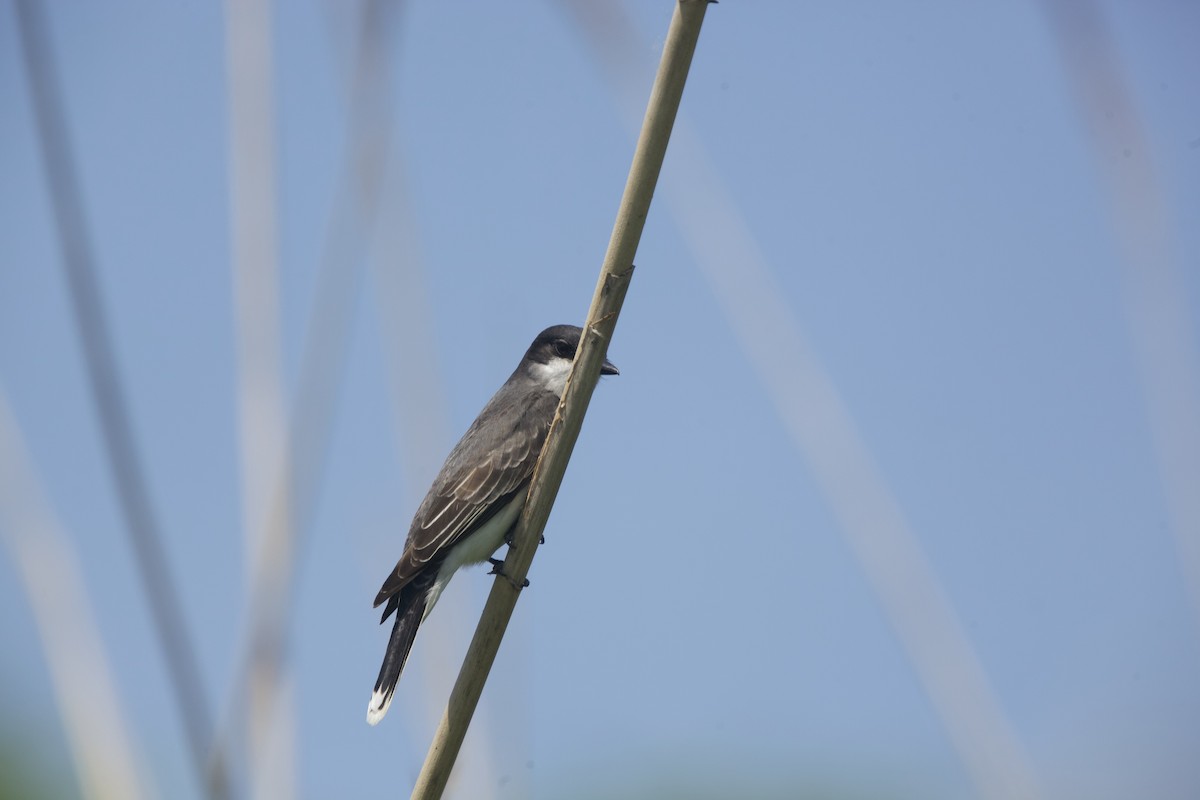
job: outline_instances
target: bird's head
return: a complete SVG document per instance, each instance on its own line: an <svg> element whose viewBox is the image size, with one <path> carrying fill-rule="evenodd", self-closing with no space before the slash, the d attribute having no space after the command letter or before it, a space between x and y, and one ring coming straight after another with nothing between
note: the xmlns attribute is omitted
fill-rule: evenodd
<svg viewBox="0 0 1200 800"><path fill-rule="evenodd" d="M546 329L538 335L528 349L522 362L532 377L546 386L549 390L561 395L578 348L583 329L572 325L557 325ZM600 369L600 375L619 375L617 367L605 358Z"/></svg>

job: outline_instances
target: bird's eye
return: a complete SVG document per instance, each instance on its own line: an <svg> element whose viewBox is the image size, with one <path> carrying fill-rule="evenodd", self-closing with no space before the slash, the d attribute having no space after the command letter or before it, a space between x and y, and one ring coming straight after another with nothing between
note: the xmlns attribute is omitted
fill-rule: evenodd
<svg viewBox="0 0 1200 800"><path fill-rule="evenodd" d="M574 351L566 341L561 339L554 340L553 346L556 356L566 359L574 359Z"/></svg>

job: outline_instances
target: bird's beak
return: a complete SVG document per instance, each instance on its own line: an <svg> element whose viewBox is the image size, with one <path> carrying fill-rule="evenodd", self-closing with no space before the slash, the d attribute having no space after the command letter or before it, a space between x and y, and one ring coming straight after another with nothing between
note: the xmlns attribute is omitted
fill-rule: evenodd
<svg viewBox="0 0 1200 800"><path fill-rule="evenodd" d="M612 363L609 360L605 359L602 364L600 372L601 375L620 375L618 368Z"/></svg>

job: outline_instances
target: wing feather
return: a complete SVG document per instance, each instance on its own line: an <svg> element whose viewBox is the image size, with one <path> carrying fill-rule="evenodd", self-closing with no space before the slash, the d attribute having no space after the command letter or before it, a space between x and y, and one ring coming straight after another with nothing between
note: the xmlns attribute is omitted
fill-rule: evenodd
<svg viewBox="0 0 1200 800"><path fill-rule="evenodd" d="M383 585L376 599L377 606L401 589L424 567L440 558L452 547L490 517L501 506L498 502L527 487L550 423L533 427L517 424L522 419L516 418L499 441L481 441L475 436L478 420L451 454L414 518L403 554Z"/></svg>

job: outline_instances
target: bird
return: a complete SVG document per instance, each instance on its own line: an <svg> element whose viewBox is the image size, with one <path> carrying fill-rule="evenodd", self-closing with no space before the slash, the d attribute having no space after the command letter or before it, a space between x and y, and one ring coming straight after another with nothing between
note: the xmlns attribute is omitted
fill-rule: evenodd
<svg viewBox="0 0 1200 800"><path fill-rule="evenodd" d="M454 573L461 567L490 560L498 571L502 563L490 558L503 543L508 542L525 503L533 471L561 399L583 331L575 325L555 325L537 335L512 374L488 402L448 456L413 518L401 556L376 596L374 606L384 605L380 625L394 614L395 619L383 661L368 707L367 722L375 726L386 714L419 626L428 616ZM618 375L618 368L605 358L599 374Z"/></svg>

